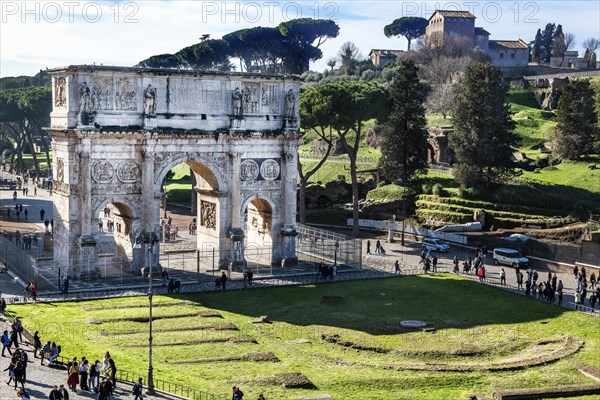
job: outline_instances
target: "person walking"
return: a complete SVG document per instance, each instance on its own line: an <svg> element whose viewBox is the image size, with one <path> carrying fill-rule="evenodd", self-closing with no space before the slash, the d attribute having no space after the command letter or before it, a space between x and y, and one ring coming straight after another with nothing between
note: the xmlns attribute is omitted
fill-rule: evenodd
<svg viewBox="0 0 600 400"><path fill-rule="evenodd" d="M77 392L76 387L79 383L79 368L77 362L78 361L73 361L70 365L68 371L68 376L67 383L69 387L72 391Z"/></svg>
<svg viewBox="0 0 600 400"><path fill-rule="evenodd" d="M112 385L112 389L116 388L116 376L117 368L115 363L112 357L111 356L108 360L109 367L110 379Z"/></svg>
<svg viewBox="0 0 600 400"><path fill-rule="evenodd" d="M69 276L67 276L64 278L63 285L63 289L62 290L63 294L68 295L69 286L70 282L69 280Z"/></svg>
<svg viewBox="0 0 600 400"><path fill-rule="evenodd" d="M88 376L89 378L88 387L92 390L96 391L99 384L100 374L101 368L101 364L99 360L95 360L95 362L89 366Z"/></svg>
<svg viewBox="0 0 600 400"><path fill-rule="evenodd" d="M502 285L506 285L506 273L504 269L504 268L501 269L500 278L500 282Z"/></svg>
<svg viewBox="0 0 600 400"><path fill-rule="evenodd" d="M238 387L234 386L233 385L232 392L232 400L242 400L244 395L243 393Z"/></svg>
<svg viewBox="0 0 600 400"><path fill-rule="evenodd" d="M103 375L105 376L108 375L109 364L109 360L111 357L109 352L107 351L105 354L103 361L102 374Z"/></svg>
<svg viewBox="0 0 600 400"><path fill-rule="evenodd" d="M16 389L18 384L20 383L22 387L23 390L24 388L24 381L25 383L24 376L24 367L21 361L17 361L15 366L14 369L14 388Z"/></svg>
<svg viewBox="0 0 600 400"><path fill-rule="evenodd" d="M369 240L367 240L366 249L366 254L371 254L371 241Z"/></svg>
<svg viewBox="0 0 600 400"><path fill-rule="evenodd" d="M52 389L49 394L48 399L51 400L62 400L62 397L60 393L57 385L54 385Z"/></svg>
<svg viewBox="0 0 600 400"><path fill-rule="evenodd" d="M142 392L143 388L142 377L139 377L138 381L135 383L132 390L132 394L134 395L134 399L132 400L143 400Z"/></svg>
<svg viewBox="0 0 600 400"><path fill-rule="evenodd" d="M224 292L226 289L226 283L228 279L226 274L224 273L226 272L222 272L222 274L220 280L221 288Z"/></svg>
<svg viewBox="0 0 600 400"><path fill-rule="evenodd" d="M397 259L395 262L395 274L400 274L400 267L399 262Z"/></svg>
<svg viewBox="0 0 600 400"><path fill-rule="evenodd" d="M67 390L65 389L64 385L61 384L59 388L59 392L62 400L69 400L69 394Z"/></svg>
<svg viewBox="0 0 600 400"><path fill-rule="evenodd" d="M38 358L38 351L41 349L42 345L40 336L38 331L35 331L33 336L34 354L34 358Z"/></svg>
<svg viewBox="0 0 600 400"><path fill-rule="evenodd" d="M2 343L3 348L2 349L2 357L5 357L5 350L8 350L10 356L11 355L12 357L12 353L10 349L12 342L9 336L9 334L7 330L5 330L0 340Z"/></svg>
<svg viewBox="0 0 600 400"><path fill-rule="evenodd" d="M437 272L437 264L438 260L437 255L434 255L432 259L432 268L433 272Z"/></svg>
<svg viewBox="0 0 600 400"><path fill-rule="evenodd" d="M88 382L89 364L88 360L84 358L81 363L79 368L80 382L80 386L82 390L89 391Z"/></svg>
<svg viewBox="0 0 600 400"><path fill-rule="evenodd" d="M12 329L10 335L10 339L14 347L17 349L19 348L18 333L13 323Z"/></svg>

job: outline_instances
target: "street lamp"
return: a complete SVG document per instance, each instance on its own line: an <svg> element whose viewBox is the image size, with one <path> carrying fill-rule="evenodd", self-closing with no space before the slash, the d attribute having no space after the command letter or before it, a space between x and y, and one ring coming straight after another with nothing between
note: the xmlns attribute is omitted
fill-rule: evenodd
<svg viewBox="0 0 600 400"><path fill-rule="evenodd" d="M152 285L153 275L153 267L152 260L154 243L158 242L158 238L154 232L148 233L144 232L142 237L144 242L148 247L149 258L148 256L149 264L148 266L149 286L148 296L149 302L149 358L147 384L147 395L154 395L155 393L153 378L152 352L153 348L152 316L153 306L153 289Z"/></svg>
<svg viewBox="0 0 600 400"><path fill-rule="evenodd" d="M339 241L336 240L334 246L334 265L337 266L337 254L339 247Z"/></svg>
<svg viewBox="0 0 600 400"><path fill-rule="evenodd" d="M406 215L402 220L402 224L401 241L401 245L404 246L405 246L404 238L405 234L405 223Z"/></svg>

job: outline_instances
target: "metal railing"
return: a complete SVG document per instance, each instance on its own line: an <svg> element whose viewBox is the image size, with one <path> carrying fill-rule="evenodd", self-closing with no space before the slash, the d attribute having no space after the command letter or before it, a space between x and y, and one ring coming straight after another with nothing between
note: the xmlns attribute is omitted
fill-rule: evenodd
<svg viewBox="0 0 600 400"><path fill-rule="evenodd" d="M304 261L315 263L338 264L353 268L362 268L362 240L350 236L301 224L297 224L297 230L298 234L296 237L296 250L298 257Z"/></svg>
<svg viewBox="0 0 600 400"><path fill-rule="evenodd" d="M27 253L3 236L0 234L0 262L6 262L9 267L9 269L25 282L37 281L39 277L39 270L35 258Z"/></svg>

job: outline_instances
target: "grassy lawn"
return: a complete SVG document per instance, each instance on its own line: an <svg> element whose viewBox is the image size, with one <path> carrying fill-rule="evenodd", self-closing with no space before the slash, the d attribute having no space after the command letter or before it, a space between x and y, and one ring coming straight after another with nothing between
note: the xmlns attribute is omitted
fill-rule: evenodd
<svg viewBox="0 0 600 400"><path fill-rule="evenodd" d="M330 181L334 181L340 176L344 176L346 182L350 183L351 179L349 167L349 162L347 157L329 158L311 178L309 182L321 182L324 184ZM369 172L361 172L359 171L372 170L377 168L376 162L364 161L358 161L357 163L358 177L367 178L373 173ZM318 160L302 160L302 155L300 155L303 171L308 171L318 164Z"/></svg>
<svg viewBox="0 0 600 400"><path fill-rule="evenodd" d="M571 361L578 360L596 368L600 367L600 339L597 319L448 275L409 277L294 287L156 297L155 317L166 317L155 321L154 350L155 377L188 385L219 394L228 394L233 384L239 384L249 400L263 393L267 399L292 399L304 395L326 393L340 399L461 399L478 392L490 396L493 390L542 386L594 383L572 366ZM126 298L91 302L25 305L10 305L8 309L20 316L29 330L40 330L43 341L50 339L62 344L63 356L85 356L94 360L110 350L119 368L144 373L147 366L147 323L135 319L147 315L146 298ZM574 335L586 341L581 350L558 361L523 369L490 372L479 367L524 361L562 350L566 335ZM287 389L273 376L287 373L301 373L315 385L315 389ZM407 319L423 320L438 330L434 334L400 328L400 321ZM242 359L271 352L279 361L231 361L235 356ZM434 372L429 364L476 369L469 372ZM268 315L273 324L251 324L250 320L261 315ZM309 343L288 343L296 339L308 339ZM234 325L238 330L223 330L226 324Z"/></svg>
<svg viewBox="0 0 600 400"><path fill-rule="evenodd" d="M541 169L539 173L524 171L523 177L556 185L568 186L586 190L590 192L600 194L600 154L583 161L575 162L565 161L555 166L548 167ZM589 170L587 166L594 163L599 169Z"/></svg>

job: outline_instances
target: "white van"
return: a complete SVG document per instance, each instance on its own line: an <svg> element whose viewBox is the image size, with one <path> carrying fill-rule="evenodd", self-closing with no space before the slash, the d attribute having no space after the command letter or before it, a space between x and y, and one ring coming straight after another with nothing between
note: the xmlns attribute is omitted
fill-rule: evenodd
<svg viewBox="0 0 600 400"><path fill-rule="evenodd" d="M519 268L528 267L529 265L529 259L523 256L516 250L505 248L497 248L493 250L493 259L496 265L500 264L509 265L513 267L519 266Z"/></svg>

